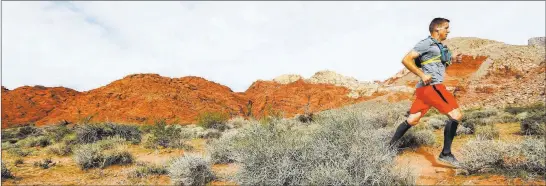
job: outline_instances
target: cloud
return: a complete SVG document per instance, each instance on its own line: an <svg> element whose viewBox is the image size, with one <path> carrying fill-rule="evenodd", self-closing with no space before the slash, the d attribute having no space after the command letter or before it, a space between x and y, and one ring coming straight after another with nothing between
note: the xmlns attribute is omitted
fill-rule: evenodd
<svg viewBox="0 0 546 186"><path fill-rule="evenodd" d="M255 79L271 79L282 74L300 74L308 78L317 71L327 69L365 81L386 79L402 69L401 59L409 49L428 34L428 24L433 17L445 17L451 20L451 37L477 37L524 45L530 37L545 36L545 2L310 2L267 1L255 2L84 2L2 2L2 85L11 89L25 85L63 86L82 91L98 88L132 73L157 73L167 77L199 76L228 86L235 91L244 91Z"/></svg>

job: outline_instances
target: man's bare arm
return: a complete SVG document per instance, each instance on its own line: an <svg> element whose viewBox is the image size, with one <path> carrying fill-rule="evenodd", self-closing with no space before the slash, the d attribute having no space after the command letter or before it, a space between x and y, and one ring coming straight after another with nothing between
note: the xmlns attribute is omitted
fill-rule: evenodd
<svg viewBox="0 0 546 186"><path fill-rule="evenodd" d="M427 75L415 65L414 61L418 56L419 58L419 53L413 50L409 51L411 52L408 52L402 61L403 65L410 71L422 79L425 84L427 84L430 82L431 78L431 76L429 75Z"/></svg>

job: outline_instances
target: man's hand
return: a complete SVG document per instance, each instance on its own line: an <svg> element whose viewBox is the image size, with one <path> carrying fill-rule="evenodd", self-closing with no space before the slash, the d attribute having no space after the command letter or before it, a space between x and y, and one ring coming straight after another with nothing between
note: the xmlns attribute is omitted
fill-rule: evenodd
<svg viewBox="0 0 546 186"><path fill-rule="evenodd" d="M432 77L431 76L427 74L423 74L421 77L422 80L425 85L427 85L432 81Z"/></svg>
<svg viewBox="0 0 546 186"><path fill-rule="evenodd" d="M453 56L452 57L451 61L454 63L462 63L462 54L458 54Z"/></svg>

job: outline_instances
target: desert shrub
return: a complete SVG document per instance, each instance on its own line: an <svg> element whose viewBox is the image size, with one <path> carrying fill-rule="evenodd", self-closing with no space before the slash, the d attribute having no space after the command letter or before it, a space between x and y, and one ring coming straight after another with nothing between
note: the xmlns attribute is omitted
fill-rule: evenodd
<svg viewBox="0 0 546 186"><path fill-rule="evenodd" d="M26 126L19 127L16 135L19 139L26 138L28 136L36 136L42 134L42 130L32 125L24 125Z"/></svg>
<svg viewBox="0 0 546 186"><path fill-rule="evenodd" d="M124 138L121 137L116 135L116 136L109 137L105 139L98 141L93 144L97 145L100 149L106 150L111 149L119 145L126 145L127 143Z"/></svg>
<svg viewBox="0 0 546 186"><path fill-rule="evenodd" d="M111 127L114 132L114 136L119 136L127 141L129 141L133 143L134 144L139 144L141 141L141 133L138 127L138 126L127 125L115 124L111 124Z"/></svg>
<svg viewBox="0 0 546 186"><path fill-rule="evenodd" d="M239 128L250 123L251 122L242 117L238 116L228 120L227 123L228 126L231 125L234 127L232 128Z"/></svg>
<svg viewBox="0 0 546 186"><path fill-rule="evenodd" d="M523 161L521 166L525 169L529 171L546 173L546 154L545 143L544 139L534 138L526 138L521 144L519 148L519 154L523 156L526 159Z"/></svg>
<svg viewBox="0 0 546 186"><path fill-rule="evenodd" d="M102 149L99 148L99 146L92 144L84 144L86 145L82 145L74 151L74 156L73 158L77 165L83 170L89 169L91 168L100 167L102 160L103 162L104 156L102 153Z"/></svg>
<svg viewBox="0 0 546 186"><path fill-rule="evenodd" d="M474 119L489 118L489 117L497 115L499 111L495 109L486 109L484 110L478 110L474 111L464 114L468 119Z"/></svg>
<svg viewBox="0 0 546 186"><path fill-rule="evenodd" d="M459 125L457 128L456 134L458 135L469 134L473 134L473 131L469 128L466 127L462 125Z"/></svg>
<svg viewBox="0 0 546 186"><path fill-rule="evenodd" d="M142 178L147 177L151 175L167 175L168 173L166 165L149 164L145 163L146 164L137 164L137 167L135 168L130 172L129 173L129 177L136 178Z"/></svg>
<svg viewBox="0 0 546 186"><path fill-rule="evenodd" d="M498 139L499 137L499 132L497 128L496 128L492 125L486 125L484 126L478 126L476 129L476 137L479 139L483 140L487 140Z"/></svg>
<svg viewBox="0 0 546 186"><path fill-rule="evenodd" d="M34 143L29 144L33 147L39 146L41 147L45 147L51 144L52 144L52 143L48 137L46 136L41 136L36 138L36 141L33 141Z"/></svg>
<svg viewBox="0 0 546 186"><path fill-rule="evenodd" d="M20 148L21 146L20 144L16 143L7 142L3 142L1 145L2 150L7 150L13 148Z"/></svg>
<svg viewBox="0 0 546 186"><path fill-rule="evenodd" d="M45 158L40 161L38 161L34 162L34 166L39 167L43 169L47 169L53 166L55 166L55 163L51 160L52 159L48 157L46 158Z"/></svg>
<svg viewBox="0 0 546 186"><path fill-rule="evenodd" d="M233 156L241 167L233 179L242 185L331 185L335 184L354 185L407 185L415 182L415 177L405 172L398 172L394 169L395 165L394 160L396 152L388 147L388 142L393 131L381 127L385 123L370 123L374 121L382 121L371 117L366 114L362 114L361 110L352 111L349 109L341 111L329 111L312 125L304 126L293 126L289 121L281 120L264 125L256 123L251 124L239 129L236 137L232 138Z"/></svg>
<svg viewBox="0 0 546 186"><path fill-rule="evenodd" d="M61 142L65 143L69 145L73 145L78 144L78 137L76 133L72 133L65 135L61 140Z"/></svg>
<svg viewBox="0 0 546 186"><path fill-rule="evenodd" d="M314 114L312 113L303 113L305 114L301 114L296 117L298 121L299 121L303 123L309 123L314 121Z"/></svg>
<svg viewBox="0 0 546 186"><path fill-rule="evenodd" d="M527 135L545 135L546 133L546 115L544 112L538 113L540 112L535 112L531 114L521 122L520 126L521 130L521 133Z"/></svg>
<svg viewBox="0 0 546 186"><path fill-rule="evenodd" d="M110 150L107 150L103 152L104 156L103 155L104 158L101 165L101 168L106 167L112 165L124 165L133 163L134 159L133 155L127 150L125 146L119 146L116 148L114 148Z"/></svg>
<svg viewBox="0 0 546 186"><path fill-rule="evenodd" d="M433 145L435 142L435 136L433 132L429 130L421 130L417 131L409 130L398 142L398 147L401 148L414 148L425 145ZM393 133L394 135L394 130Z"/></svg>
<svg viewBox="0 0 546 186"><path fill-rule="evenodd" d="M47 151L48 153L60 156L65 156L70 154L71 152L72 154L72 145L68 144L64 142L61 142L48 147Z"/></svg>
<svg viewBox="0 0 546 186"><path fill-rule="evenodd" d="M221 137L222 133L219 130L215 129L208 129L198 134L198 137L206 139L210 139L217 138Z"/></svg>
<svg viewBox="0 0 546 186"><path fill-rule="evenodd" d="M45 147L51 144L51 143L50 139L46 136L30 136L18 142L19 143L21 144L21 146L28 147Z"/></svg>
<svg viewBox="0 0 546 186"><path fill-rule="evenodd" d="M29 149L13 148L7 150L8 153L14 155L14 156L23 157L27 156L32 154L33 151Z"/></svg>
<svg viewBox="0 0 546 186"><path fill-rule="evenodd" d="M521 142L505 142L494 140L482 140L478 139L467 142L460 151L465 158L461 162L461 167L467 170L471 174L478 173L484 171L494 171L503 173L516 172L538 173L544 175L546 168L546 149L544 149L545 143L543 139L533 138L527 138Z"/></svg>
<svg viewBox="0 0 546 186"><path fill-rule="evenodd" d="M435 129L440 129L445 127L446 123L446 121L445 120L441 120L436 118L432 118L428 120L427 124L430 126Z"/></svg>
<svg viewBox="0 0 546 186"><path fill-rule="evenodd" d="M180 138L185 139L192 139L198 137L198 131L202 131L201 129L203 128L199 127L183 127L181 128L180 129L180 135L179 133Z"/></svg>
<svg viewBox="0 0 546 186"><path fill-rule="evenodd" d="M20 158L18 158L14 161L14 165L17 166L21 164L24 164L24 160Z"/></svg>
<svg viewBox="0 0 546 186"><path fill-rule="evenodd" d="M376 128L392 127L396 126L402 122L407 119L407 109L411 106L411 102L407 101L402 101L395 103L391 103L380 101L369 101L361 103L346 106L336 109L328 110L316 113L315 120L317 122L323 118L326 119L334 117L340 120L355 119L361 120L357 122L366 123Z"/></svg>
<svg viewBox="0 0 546 186"><path fill-rule="evenodd" d="M76 132L78 139L79 143L92 143L103 139L109 137L116 136L116 135L121 137L128 141L130 141L136 144L140 143L141 139L141 133L137 126L124 125L120 124L108 123L104 123L102 124L90 124L82 125L76 128Z"/></svg>
<svg viewBox="0 0 546 186"><path fill-rule="evenodd" d="M1 140L3 141L16 140L17 136L17 133L18 131L12 128L7 128L9 129L2 129L1 132Z"/></svg>
<svg viewBox="0 0 546 186"><path fill-rule="evenodd" d="M143 133L147 133L151 132L152 128L153 130L153 125L149 125L146 124L139 126L139 130Z"/></svg>
<svg viewBox="0 0 546 186"><path fill-rule="evenodd" d="M104 145L110 143L102 143L98 142L96 143L84 144L80 146L74 152L73 158L77 165L83 170L94 168L103 168L112 165L117 164L121 165L133 163L134 157L128 151L124 145L114 145L116 146L108 145Z"/></svg>
<svg viewBox="0 0 546 186"><path fill-rule="evenodd" d="M499 114L492 117L488 118L485 120L486 124L490 124L505 123L509 123L521 121L520 120L517 116L504 112L499 113Z"/></svg>
<svg viewBox="0 0 546 186"><path fill-rule="evenodd" d="M48 136L48 138L55 142L61 141L64 137L72 132L66 125L54 125L56 126L52 126L45 129L46 133L46 136Z"/></svg>
<svg viewBox="0 0 546 186"><path fill-rule="evenodd" d="M483 118L469 118L463 117L462 121L460 122L460 126L464 127L469 129L471 134L474 134L478 126L482 126L486 125L486 123Z"/></svg>
<svg viewBox="0 0 546 186"><path fill-rule="evenodd" d="M168 148L189 148L189 146L184 144L185 140L182 135L182 129L178 127L168 126L164 120L157 120L146 139L145 146L146 148L150 148L154 149L159 147Z"/></svg>
<svg viewBox="0 0 546 186"><path fill-rule="evenodd" d="M214 173L212 172L211 165L210 161L201 157L197 155L189 154L185 154L185 155L173 161L168 168L169 178L170 176L171 181L177 185L204 185L215 179Z"/></svg>
<svg viewBox="0 0 546 186"><path fill-rule="evenodd" d="M483 169L502 169L504 164L504 154L510 149L507 145L503 143L498 141L488 140L471 140L465 144L463 148L461 148L461 152L465 158L460 162L461 167L467 170L470 174L474 174Z"/></svg>
<svg viewBox="0 0 546 186"><path fill-rule="evenodd" d="M205 112L198 115L197 120L198 126L200 126L206 129L213 128L211 129L216 129L222 131L226 129L227 129L226 124L229 118L228 114L217 112Z"/></svg>
<svg viewBox="0 0 546 186"><path fill-rule="evenodd" d="M509 106L504 109L504 111L509 113L515 115L525 112L530 112L528 113L537 112L544 112L545 108L545 107L544 103L540 102L539 102L525 106Z"/></svg>
<svg viewBox="0 0 546 186"><path fill-rule="evenodd" d="M1 163L1 178L2 180L12 178L14 177L11 172L2 161Z"/></svg>
<svg viewBox="0 0 546 186"><path fill-rule="evenodd" d="M213 140L208 144L207 149L211 157L211 161L214 163L230 163L234 162L235 158L233 156L233 148L231 144L233 140L237 133L238 132L234 130L230 130L232 131L227 132L219 138Z"/></svg>

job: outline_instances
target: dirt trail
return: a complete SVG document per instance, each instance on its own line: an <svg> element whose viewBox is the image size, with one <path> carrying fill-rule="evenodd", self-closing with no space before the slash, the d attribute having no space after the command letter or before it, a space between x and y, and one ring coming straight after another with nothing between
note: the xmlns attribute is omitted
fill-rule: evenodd
<svg viewBox="0 0 546 186"><path fill-rule="evenodd" d="M417 181L417 185L428 185L443 184L451 178L455 176L455 168L446 164L442 163L437 160L437 156L433 153L431 153L432 149L429 147L420 147L414 151L405 151L399 156L397 160L399 165L408 166L410 169L415 170L418 175Z"/></svg>
<svg viewBox="0 0 546 186"><path fill-rule="evenodd" d="M524 180L520 178L511 178L496 174L484 174L465 176L467 175L456 175L457 169L454 167L442 162L437 159L442 147L443 141L443 130L436 130L435 132L436 138L436 144L433 146L423 146L413 150L409 149L402 152L397 158L396 163L401 167L407 167L412 170L416 171L418 176L416 182L417 185L546 185L546 180ZM504 140L508 141L513 140L521 140L523 136L514 135L519 129L519 123L507 123L505 124L495 124L495 127L500 131L500 140ZM465 158L460 154L460 150L467 141L475 137L472 135L464 135L460 136L457 136L452 145L452 152L460 161Z"/></svg>

